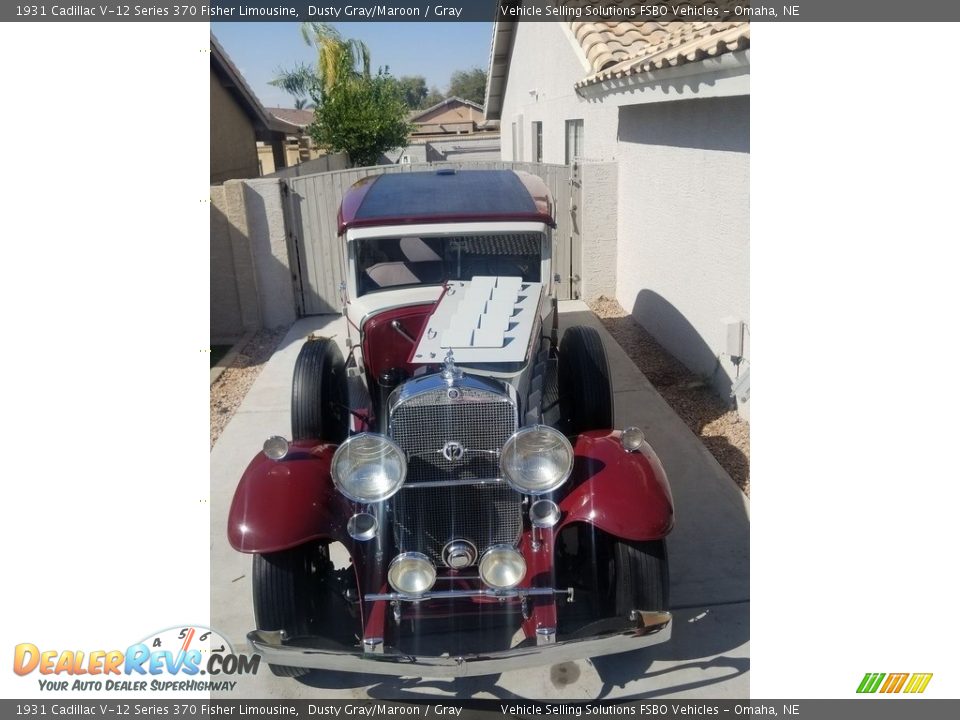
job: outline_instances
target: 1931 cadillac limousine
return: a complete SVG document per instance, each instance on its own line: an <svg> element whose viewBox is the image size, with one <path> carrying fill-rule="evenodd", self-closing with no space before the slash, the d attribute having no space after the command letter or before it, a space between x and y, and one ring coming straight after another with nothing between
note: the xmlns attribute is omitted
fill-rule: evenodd
<svg viewBox="0 0 960 720"><path fill-rule="evenodd" d="M229 514L229 539L235 550L252 554L256 628L247 638L278 675L296 676L316 668L425 677L485 674L627 651L670 639L669 582L664 538L673 528L672 498L662 466L639 428L614 429L609 367L599 335L592 327L570 326L559 338L551 195L541 179L519 171L442 171L369 176L345 193L337 221L347 265L343 296L348 338L310 338L299 352L292 383L292 440L270 436L241 478ZM346 547L350 562L335 567L329 550L335 542Z"/></svg>

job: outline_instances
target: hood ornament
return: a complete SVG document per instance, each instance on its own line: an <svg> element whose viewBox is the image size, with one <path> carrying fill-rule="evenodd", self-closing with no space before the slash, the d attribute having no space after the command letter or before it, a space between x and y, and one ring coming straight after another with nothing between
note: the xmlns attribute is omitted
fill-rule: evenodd
<svg viewBox="0 0 960 720"><path fill-rule="evenodd" d="M441 374L442 378L451 386L458 380L462 379L463 375L463 371L455 365L453 350L449 348L445 357Z"/></svg>

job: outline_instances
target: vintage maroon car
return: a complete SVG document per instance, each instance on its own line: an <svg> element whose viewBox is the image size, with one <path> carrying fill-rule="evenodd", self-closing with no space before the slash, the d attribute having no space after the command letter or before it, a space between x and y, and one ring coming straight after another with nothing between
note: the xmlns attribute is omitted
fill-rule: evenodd
<svg viewBox="0 0 960 720"><path fill-rule="evenodd" d="M592 327L570 327L558 338L553 201L542 179L519 171L444 171L372 175L347 190L338 219L347 267L343 306L350 332L342 354L343 339L310 337L299 352L292 381L292 441L271 436L240 479L229 516L229 539L235 550L252 554L256 628L247 638L278 675L296 676L315 668L411 676L479 675L633 650L670 639L669 580L664 539L674 525L671 493L661 464L639 428L612 429L614 414L609 369L601 339Z"/></svg>

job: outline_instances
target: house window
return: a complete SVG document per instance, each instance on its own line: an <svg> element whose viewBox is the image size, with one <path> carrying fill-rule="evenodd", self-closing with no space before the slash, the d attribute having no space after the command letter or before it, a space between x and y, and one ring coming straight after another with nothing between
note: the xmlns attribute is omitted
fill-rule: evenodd
<svg viewBox="0 0 960 720"><path fill-rule="evenodd" d="M531 122L532 132L532 161L537 163L542 162L542 122Z"/></svg>
<svg viewBox="0 0 960 720"><path fill-rule="evenodd" d="M566 120L565 149L565 164L570 165L578 158L582 156L584 140L584 128L582 119Z"/></svg>

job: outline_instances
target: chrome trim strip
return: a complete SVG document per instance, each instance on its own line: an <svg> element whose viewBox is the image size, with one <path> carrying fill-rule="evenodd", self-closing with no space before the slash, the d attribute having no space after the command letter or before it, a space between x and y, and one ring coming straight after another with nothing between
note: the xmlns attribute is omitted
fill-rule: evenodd
<svg viewBox="0 0 960 720"><path fill-rule="evenodd" d="M404 484L404 488L410 489L417 488L446 487L474 485L499 484L507 484L505 480L501 478L475 479L468 479L416 481Z"/></svg>
<svg viewBox="0 0 960 720"><path fill-rule="evenodd" d="M490 455L498 457L501 455L502 449L495 449L487 450L481 449L461 448L463 455L472 454ZM438 454L445 456L445 448L433 450L425 450L417 452L410 452L406 453L407 457L427 457Z"/></svg>
<svg viewBox="0 0 960 720"><path fill-rule="evenodd" d="M528 668L621 653L669 641L672 629L671 615L667 612L641 612L642 625L635 629L582 639L562 641L546 645L517 647L502 651L454 656L413 656L388 647L379 653L363 653L359 648L344 646L340 649L324 649L304 646L282 645L282 631L254 631L246 635L253 651L261 655L267 663L296 667L398 676L435 677L455 677L497 674Z"/></svg>
<svg viewBox="0 0 960 720"><path fill-rule="evenodd" d="M418 396L425 393L447 390L450 386L440 373L433 373L408 379L392 392L388 402L391 416L397 406ZM501 381L487 378L483 376L465 374L455 380L453 386L459 388L463 388L486 392L500 397L502 402L510 402L516 407L515 390L512 386Z"/></svg>
<svg viewBox="0 0 960 720"><path fill-rule="evenodd" d="M364 599L369 602L382 601L399 601L416 602L434 599L451 599L477 597L484 597L498 599L511 599L529 596L564 595L569 595L569 590L561 590L550 588L517 588L500 591L484 588L486 589L467 590L429 591L421 595L414 596L396 592L379 594L367 594Z"/></svg>

